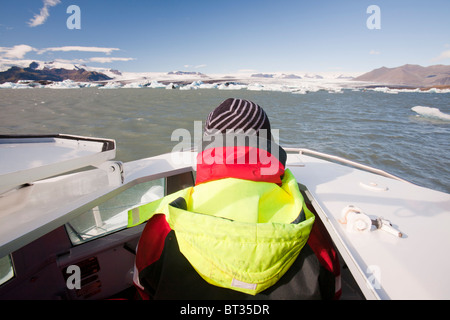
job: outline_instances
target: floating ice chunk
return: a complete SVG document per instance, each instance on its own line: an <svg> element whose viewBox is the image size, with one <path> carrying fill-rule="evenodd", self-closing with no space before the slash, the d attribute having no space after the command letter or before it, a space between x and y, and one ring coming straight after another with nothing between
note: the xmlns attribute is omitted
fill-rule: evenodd
<svg viewBox="0 0 450 320"><path fill-rule="evenodd" d="M298 88L294 90L290 93L297 94L305 94L308 92L303 88Z"/></svg>
<svg viewBox="0 0 450 320"><path fill-rule="evenodd" d="M131 82L133 83L128 83L123 86L123 88L143 88L144 86L144 84L139 82Z"/></svg>
<svg viewBox="0 0 450 320"><path fill-rule="evenodd" d="M6 83L0 84L0 89L23 89L32 88L35 86L27 83L20 83L4 82Z"/></svg>
<svg viewBox="0 0 450 320"><path fill-rule="evenodd" d="M267 91L280 92L284 92L291 93L299 91L301 88L297 86L293 86L282 84L273 84L275 83L268 84L264 84L264 85L257 83L253 83L255 84L250 84L247 88L247 90L254 91Z"/></svg>
<svg viewBox="0 0 450 320"><path fill-rule="evenodd" d="M257 83L253 83L247 86L247 90L252 91L262 91L264 90L264 86L261 84Z"/></svg>
<svg viewBox="0 0 450 320"><path fill-rule="evenodd" d="M88 82L78 82L78 85L82 88L92 88L99 87L102 85L98 83Z"/></svg>
<svg viewBox="0 0 450 320"><path fill-rule="evenodd" d="M450 89L444 89L434 88L430 88L430 89L422 91L422 92L429 93L450 93Z"/></svg>
<svg viewBox="0 0 450 320"><path fill-rule="evenodd" d="M218 86L218 84L212 83L207 84L203 83L202 82L199 86L200 89L216 89Z"/></svg>
<svg viewBox="0 0 450 320"><path fill-rule="evenodd" d="M6 82L2 84L0 84L0 88L5 89L11 89L15 87L17 85L14 83L10 82Z"/></svg>
<svg viewBox="0 0 450 320"><path fill-rule="evenodd" d="M202 84L203 86L203 82L199 80L200 81L195 81L190 84L182 86L178 89L183 90L195 90L199 89Z"/></svg>
<svg viewBox="0 0 450 320"><path fill-rule="evenodd" d="M119 82L108 82L107 84L101 87L98 88L100 89L117 89L122 87L122 84Z"/></svg>
<svg viewBox="0 0 450 320"><path fill-rule="evenodd" d="M277 86L270 88L272 89L271 91L288 92L294 92L292 91L299 89L296 87L294 87L282 85L281 86Z"/></svg>
<svg viewBox="0 0 450 320"><path fill-rule="evenodd" d="M165 89L168 89L169 90L178 88L180 86L177 84L171 83L167 85L166 84Z"/></svg>
<svg viewBox="0 0 450 320"><path fill-rule="evenodd" d="M425 89L417 88L413 89L407 88L400 89L384 87L378 87L374 88L368 89L369 90L391 94L406 93L449 93L450 89L443 89L435 88Z"/></svg>
<svg viewBox="0 0 450 320"><path fill-rule="evenodd" d="M154 80L146 87L151 88L167 88L167 86L165 84L161 83L156 80Z"/></svg>
<svg viewBox="0 0 450 320"><path fill-rule="evenodd" d="M58 82L54 82L45 86L45 88L56 89L78 89L81 87L77 83L72 80L68 79L69 80L66 80Z"/></svg>
<svg viewBox="0 0 450 320"><path fill-rule="evenodd" d="M418 114L418 116L422 116L428 118L438 119L441 120L450 121L450 115L442 112L437 108L428 107L424 106L415 106L410 109Z"/></svg>
<svg viewBox="0 0 450 320"><path fill-rule="evenodd" d="M198 89L196 86L186 85L182 86L181 87L180 85L179 90L194 90Z"/></svg>
<svg viewBox="0 0 450 320"><path fill-rule="evenodd" d="M246 89L247 87L247 85L240 84L228 83L223 83L219 85L218 84L217 89L222 90L237 90Z"/></svg>
<svg viewBox="0 0 450 320"><path fill-rule="evenodd" d="M378 92L382 92L386 93L389 89L388 87L377 87L370 90L372 90Z"/></svg>

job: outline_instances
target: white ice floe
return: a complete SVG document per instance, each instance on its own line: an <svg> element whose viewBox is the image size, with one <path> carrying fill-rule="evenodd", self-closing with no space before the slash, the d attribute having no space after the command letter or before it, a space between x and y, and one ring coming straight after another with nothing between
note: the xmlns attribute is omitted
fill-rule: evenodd
<svg viewBox="0 0 450 320"><path fill-rule="evenodd" d="M247 89L248 86L244 84L226 83L222 83L218 85L217 84L217 89L222 90L238 90Z"/></svg>
<svg viewBox="0 0 450 320"><path fill-rule="evenodd" d="M264 86L262 84L258 83L252 83L247 86L247 90L252 91L262 91L264 90Z"/></svg>
<svg viewBox="0 0 450 320"><path fill-rule="evenodd" d="M122 88L165 88L168 86L164 84L159 82L156 80L151 81L147 80L143 80L141 81L136 81L127 83L122 86ZM111 86L119 88L121 86L117 85L111 84Z"/></svg>
<svg viewBox="0 0 450 320"><path fill-rule="evenodd" d="M52 82L51 84L45 85L45 88L56 89L78 89L82 87L77 83L72 80L63 80L65 81L57 82Z"/></svg>
<svg viewBox="0 0 450 320"><path fill-rule="evenodd" d="M198 80L197 81L193 81L193 82L187 85L180 86L179 89L182 90L189 90L206 89L213 89L217 88L217 84L206 84L202 82L204 81Z"/></svg>
<svg viewBox="0 0 450 320"><path fill-rule="evenodd" d="M423 89L417 88L411 89L407 88L397 89L399 88L380 87L376 87L374 88L368 88L368 91L369 90L391 94L406 93L450 93L450 89L443 89L435 88Z"/></svg>
<svg viewBox="0 0 450 320"><path fill-rule="evenodd" d="M169 83L169 84L165 86L165 89L169 90L174 89L176 89L180 86L177 84L175 84L173 82Z"/></svg>
<svg viewBox="0 0 450 320"><path fill-rule="evenodd" d="M14 83L10 82L6 82L2 84L0 84L0 89L16 89L29 88L28 84Z"/></svg>
<svg viewBox="0 0 450 320"><path fill-rule="evenodd" d="M422 106L416 106L411 108L411 110L417 113L417 116L422 116L428 118L437 119L446 121L450 121L450 115L442 112L437 108Z"/></svg>
<svg viewBox="0 0 450 320"><path fill-rule="evenodd" d="M390 94L406 93L450 93L450 89L443 89L433 88L428 90L403 88L397 89L369 82L353 81L351 77L333 74L287 73L260 74L263 76L255 76L254 72L230 74L214 74L208 75L189 73L164 73L160 72L138 73L124 73L111 73L114 78L105 84L94 82L76 82L69 80L62 81L43 86L36 82L24 83L8 83L0 84L0 88L11 88L15 89L24 88L44 88L67 89L94 87L101 89L136 88L138 89L145 88L155 89L159 88L185 90L209 89L224 90L239 90L281 92L296 94L305 94L320 91L336 94L342 93L344 89L355 90L373 91Z"/></svg>
<svg viewBox="0 0 450 320"><path fill-rule="evenodd" d="M424 92L433 93L450 93L450 89L442 89L436 88L432 88Z"/></svg>
<svg viewBox="0 0 450 320"><path fill-rule="evenodd" d="M82 88L97 88L101 86L103 86L99 83L89 82L78 82L78 85Z"/></svg>
<svg viewBox="0 0 450 320"><path fill-rule="evenodd" d="M298 86L272 83L266 84L256 83L252 83L247 86L247 90L252 91L266 91L287 92L294 92L298 91L302 88Z"/></svg>
<svg viewBox="0 0 450 320"><path fill-rule="evenodd" d="M112 82L109 82L105 85L98 88L101 89L116 89L121 88L123 87L122 83L118 82L114 82L116 81Z"/></svg>
<svg viewBox="0 0 450 320"><path fill-rule="evenodd" d="M167 85L164 84L157 81L158 80L155 80L151 81L149 85L146 86L149 88L167 88Z"/></svg>
<svg viewBox="0 0 450 320"><path fill-rule="evenodd" d="M123 88L143 88L145 84L137 82L132 82L134 83L130 83L123 85Z"/></svg>
<svg viewBox="0 0 450 320"><path fill-rule="evenodd" d="M201 82L198 87L200 89L216 89L218 88L218 84L216 83L205 83Z"/></svg>

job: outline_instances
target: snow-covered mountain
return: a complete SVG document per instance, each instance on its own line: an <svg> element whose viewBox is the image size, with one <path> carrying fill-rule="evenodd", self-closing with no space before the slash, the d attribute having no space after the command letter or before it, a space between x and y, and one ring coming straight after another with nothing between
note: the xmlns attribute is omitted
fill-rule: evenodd
<svg viewBox="0 0 450 320"><path fill-rule="evenodd" d="M111 80L112 78L100 72L94 71L89 71L83 68L84 67L75 66L71 69L61 68L40 67L39 63L33 61L29 66L24 68L22 67L14 66L5 71L0 72L0 83L10 82L14 83L25 80L32 81L57 82L59 81L70 80L82 82L90 82Z"/></svg>

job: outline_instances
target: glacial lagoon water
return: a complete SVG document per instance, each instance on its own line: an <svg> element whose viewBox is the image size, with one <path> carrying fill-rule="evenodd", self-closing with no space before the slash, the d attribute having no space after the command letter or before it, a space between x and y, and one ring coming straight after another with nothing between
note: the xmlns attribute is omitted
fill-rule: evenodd
<svg viewBox="0 0 450 320"><path fill-rule="evenodd" d="M200 89L196 90L168 90L151 88L102 90L98 88L87 88L60 90L39 88L35 89L0 89L0 134L37 134L62 133L115 139L117 143L117 159L126 162L171 151L180 142L171 140L173 131L181 127L194 133L194 121L204 121L209 112L226 99L230 97L250 99L264 108L271 120L272 128L279 129L281 145L288 147L302 147L339 156L381 169L422 186L450 193L450 93L420 92L399 92L395 94L371 90L343 90L337 93L324 90L303 94L269 91Z"/></svg>

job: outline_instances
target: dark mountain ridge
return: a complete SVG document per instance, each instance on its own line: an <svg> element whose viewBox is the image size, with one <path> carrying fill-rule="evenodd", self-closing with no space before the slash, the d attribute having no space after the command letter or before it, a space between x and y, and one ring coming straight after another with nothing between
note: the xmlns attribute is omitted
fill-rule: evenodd
<svg viewBox="0 0 450 320"><path fill-rule="evenodd" d="M20 80L45 81L63 81L69 79L75 81L82 82L103 81L113 79L102 73L93 71L88 71L82 68L76 68L72 70L69 70L61 68L57 68L51 69L45 68L41 70L37 69L38 65L39 64L32 62L28 68L23 68L14 66L4 72L0 72L0 83L9 82L16 82Z"/></svg>

